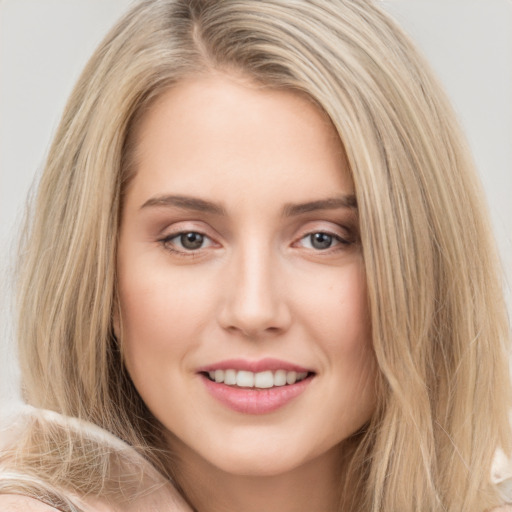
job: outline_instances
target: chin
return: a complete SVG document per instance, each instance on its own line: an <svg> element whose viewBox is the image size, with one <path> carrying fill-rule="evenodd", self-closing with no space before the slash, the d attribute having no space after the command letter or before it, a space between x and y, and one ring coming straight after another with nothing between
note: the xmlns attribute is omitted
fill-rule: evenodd
<svg viewBox="0 0 512 512"><path fill-rule="evenodd" d="M220 460L211 461L210 463L223 472L242 477L273 477L289 473L301 467L307 460L299 460L294 457L283 457L282 454L262 457L261 452L254 454L238 454L228 459L224 457Z"/></svg>
<svg viewBox="0 0 512 512"><path fill-rule="evenodd" d="M293 473L322 461L330 460L337 461L339 452L339 443L334 445L328 444L314 444L309 440L297 438L287 439L280 436L272 438L271 436L258 436L254 435L240 436L236 439L231 438L225 442L211 441L211 447L215 443L215 450L202 450L196 451L196 456L212 467L224 473L244 477L272 477Z"/></svg>

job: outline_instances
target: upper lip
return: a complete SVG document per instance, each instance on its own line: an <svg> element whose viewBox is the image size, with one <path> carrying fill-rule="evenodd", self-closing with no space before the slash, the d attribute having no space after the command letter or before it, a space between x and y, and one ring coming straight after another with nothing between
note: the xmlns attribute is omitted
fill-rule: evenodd
<svg viewBox="0 0 512 512"><path fill-rule="evenodd" d="M231 369L249 371L256 373L264 371L272 371L281 370L312 373L312 370L293 363L273 358L263 358L265 359L256 360L234 359L224 360L198 368L197 372L208 372L216 370L226 370Z"/></svg>

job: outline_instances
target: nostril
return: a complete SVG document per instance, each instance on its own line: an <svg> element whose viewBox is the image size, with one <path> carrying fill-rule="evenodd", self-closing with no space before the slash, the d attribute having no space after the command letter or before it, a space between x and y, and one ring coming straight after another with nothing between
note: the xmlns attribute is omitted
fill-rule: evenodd
<svg viewBox="0 0 512 512"><path fill-rule="evenodd" d="M229 304L225 304L223 308L219 313L218 320L221 327L232 334L242 335L246 337L275 336L287 330L291 323L291 313L289 310L288 305L281 301L275 304L252 303L248 301L244 302L243 299Z"/></svg>

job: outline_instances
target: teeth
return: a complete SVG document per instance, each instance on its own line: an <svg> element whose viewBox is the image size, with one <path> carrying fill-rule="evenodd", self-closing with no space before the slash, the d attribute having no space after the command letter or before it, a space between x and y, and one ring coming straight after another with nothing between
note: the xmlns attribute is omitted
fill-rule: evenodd
<svg viewBox="0 0 512 512"><path fill-rule="evenodd" d="M289 371L291 372L287 372L286 379L288 385L293 384L296 382L297 378L297 373L294 371Z"/></svg>
<svg viewBox="0 0 512 512"><path fill-rule="evenodd" d="M278 370L274 372L270 370L256 373L248 371L238 371L231 368L226 370L217 370L208 372L210 380L228 385L235 385L239 387L267 389L269 388L294 384L306 378L308 374L307 372L298 372L294 371Z"/></svg>
<svg viewBox="0 0 512 512"><path fill-rule="evenodd" d="M274 377L272 371L263 371L265 372L256 373L254 380L254 386L258 388L270 388L274 386Z"/></svg>
<svg viewBox="0 0 512 512"><path fill-rule="evenodd" d="M233 385L237 383L237 378L236 371L231 369L225 371L224 379L224 383L228 385Z"/></svg>
<svg viewBox="0 0 512 512"><path fill-rule="evenodd" d="M254 384L255 376L253 372L245 371L238 371L236 377L236 382L237 386L242 387L254 387Z"/></svg>
<svg viewBox="0 0 512 512"><path fill-rule="evenodd" d="M274 385L277 386L282 386L286 385L286 380L287 372L284 370L277 370L274 375Z"/></svg>

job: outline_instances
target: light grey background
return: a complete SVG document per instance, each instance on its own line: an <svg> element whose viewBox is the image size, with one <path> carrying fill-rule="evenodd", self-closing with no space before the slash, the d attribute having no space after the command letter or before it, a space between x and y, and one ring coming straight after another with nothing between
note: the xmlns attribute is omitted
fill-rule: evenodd
<svg viewBox="0 0 512 512"><path fill-rule="evenodd" d="M72 87L87 59L108 29L132 0L0 0L0 271L1 279L0 310L0 409L18 403L17 374L13 345L9 280L15 243L27 193L42 164L53 133ZM384 0L380 3L390 11L418 43L443 81L467 133L485 188L504 264L511 279L512 259L512 0Z"/></svg>

